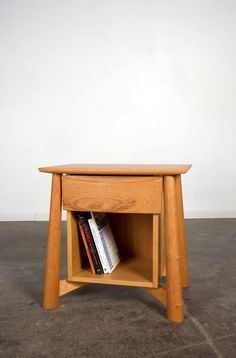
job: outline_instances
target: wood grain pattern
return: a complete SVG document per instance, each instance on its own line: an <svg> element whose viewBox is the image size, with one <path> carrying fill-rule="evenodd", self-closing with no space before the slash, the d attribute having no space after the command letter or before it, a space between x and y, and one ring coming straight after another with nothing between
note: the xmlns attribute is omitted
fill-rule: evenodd
<svg viewBox="0 0 236 358"><path fill-rule="evenodd" d="M191 167L191 165L179 164L97 164L82 163L78 164L69 164L54 166L43 167L39 168L39 171L47 173L69 174L108 175L172 175L183 174L187 172Z"/></svg>
<svg viewBox="0 0 236 358"><path fill-rule="evenodd" d="M61 240L61 175L53 174L52 179L51 195L50 212L47 250L46 265L44 286L43 309L53 309L59 307L59 291L60 269L60 262Z"/></svg>
<svg viewBox="0 0 236 358"><path fill-rule="evenodd" d="M182 188L181 177L182 176L178 175L175 177L176 189L177 208L178 216L178 231L179 245L180 263L181 283L183 288L185 288L189 287L189 275L188 264L187 247L185 234L184 213L183 205Z"/></svg>
<svg viewBox="0 0 236 358"><path fill-rule="evenodd" d="M110 176L63 176L62 181L63 206L65 210L91 211L98 212L136 213L160 213L161 207L162 177L130 177L122 176L118 177Z"/></svg>
<svg viewBox="0 0 236 358"><path fill-rule="evenodd" d="M167 299L167 316L169 320L180 323L184 320L184 316L182 294L179 257L178 227L177 205L176 200L176 195L175 176L164 176L164 187L165 209L165 215L166 259L166 263Z"/></svg>

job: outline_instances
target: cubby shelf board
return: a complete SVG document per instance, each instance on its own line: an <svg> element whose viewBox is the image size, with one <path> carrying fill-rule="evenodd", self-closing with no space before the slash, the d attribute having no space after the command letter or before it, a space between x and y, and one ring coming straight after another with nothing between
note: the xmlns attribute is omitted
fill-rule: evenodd
<svg viewBox="0 0 236 358"><path fill-rule="evenodd" d="M90 268L82 268L69 280L75 282L109 284L121 285L143 287L153 287L152 276L152 263L150 259L146 258L139 258L135 257L122 260L111 274L93 274Z"/></svg>

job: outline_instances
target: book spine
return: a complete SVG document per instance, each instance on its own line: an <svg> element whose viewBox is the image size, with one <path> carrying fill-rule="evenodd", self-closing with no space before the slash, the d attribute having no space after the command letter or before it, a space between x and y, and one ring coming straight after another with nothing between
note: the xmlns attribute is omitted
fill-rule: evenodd
<svg viewBox="0 0 236 358"><path fill-rule="evenodd" d="M102 266L96 249L93 239L92 235L89 229L89 226L86 220L82 224L83 230L85 234L88 245L94 265L96 273L98 274L102 274L103 272Z"/></svg>
<svg viewBox="0 0 236 358"><path fill-rule="evenodd" d="M106 241L102 231L99 232L101 239L104 249L108 263L109 267L109 271L111 272L113 268L113 265L112 261Z"/></svg>
<svg viewBox="0 0 236 358"><path fill-rule="evenodd" d="M86 239L82 226L80 223L79 219L77 219L80 232L85 248L87 254L91 269L93 274L95 274L95 270L92 258L90 252Z"/></svg>
<svg viewBox="0 0 236 358"><path fill-rule="evenodd" d="M93 237L96 247L98 253L103 269L104 273L108 273L110 272L106 254L104 248L100 235L97 229L96 224L92 218L90 219L88 219L88 221Z"/></svg>
<svg viewBox="0 0 236 358"><path fill-rule="evenodd" d="M115 268L119 262L120 258L116 243L109 224L106 214L102 213L93 213L92 211L91 215L94 220L96 226L103 245L109 267L109 273L111 273Z"/></svg>

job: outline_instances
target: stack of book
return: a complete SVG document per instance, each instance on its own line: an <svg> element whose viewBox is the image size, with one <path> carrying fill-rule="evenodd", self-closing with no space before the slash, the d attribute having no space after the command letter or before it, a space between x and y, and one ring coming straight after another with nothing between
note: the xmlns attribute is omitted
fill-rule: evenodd
<svg viewBox="0 0 236 358"><path fill-rule="evenodd" d="M120 257L118 249L113 235L109 224L107 215L105 213L85 212L77 212L77 220L79 228L88 258L91 268L92 272L97 274L110 273L113 271L120 261Z"/></svg>

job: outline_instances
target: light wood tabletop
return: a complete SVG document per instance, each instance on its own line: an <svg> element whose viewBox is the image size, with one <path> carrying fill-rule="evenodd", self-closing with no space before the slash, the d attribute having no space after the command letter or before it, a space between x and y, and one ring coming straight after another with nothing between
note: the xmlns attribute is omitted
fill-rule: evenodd
<svg viewBox="0 0 236 358"><path fill-rule="evenodd" d="M191 167L191 165L175 164L91 164L85 163L83 164L70 164L44 167L40 167L39 170L41 172L57 174L78 174L101 175L177 175L186 173Z"/></svg>

